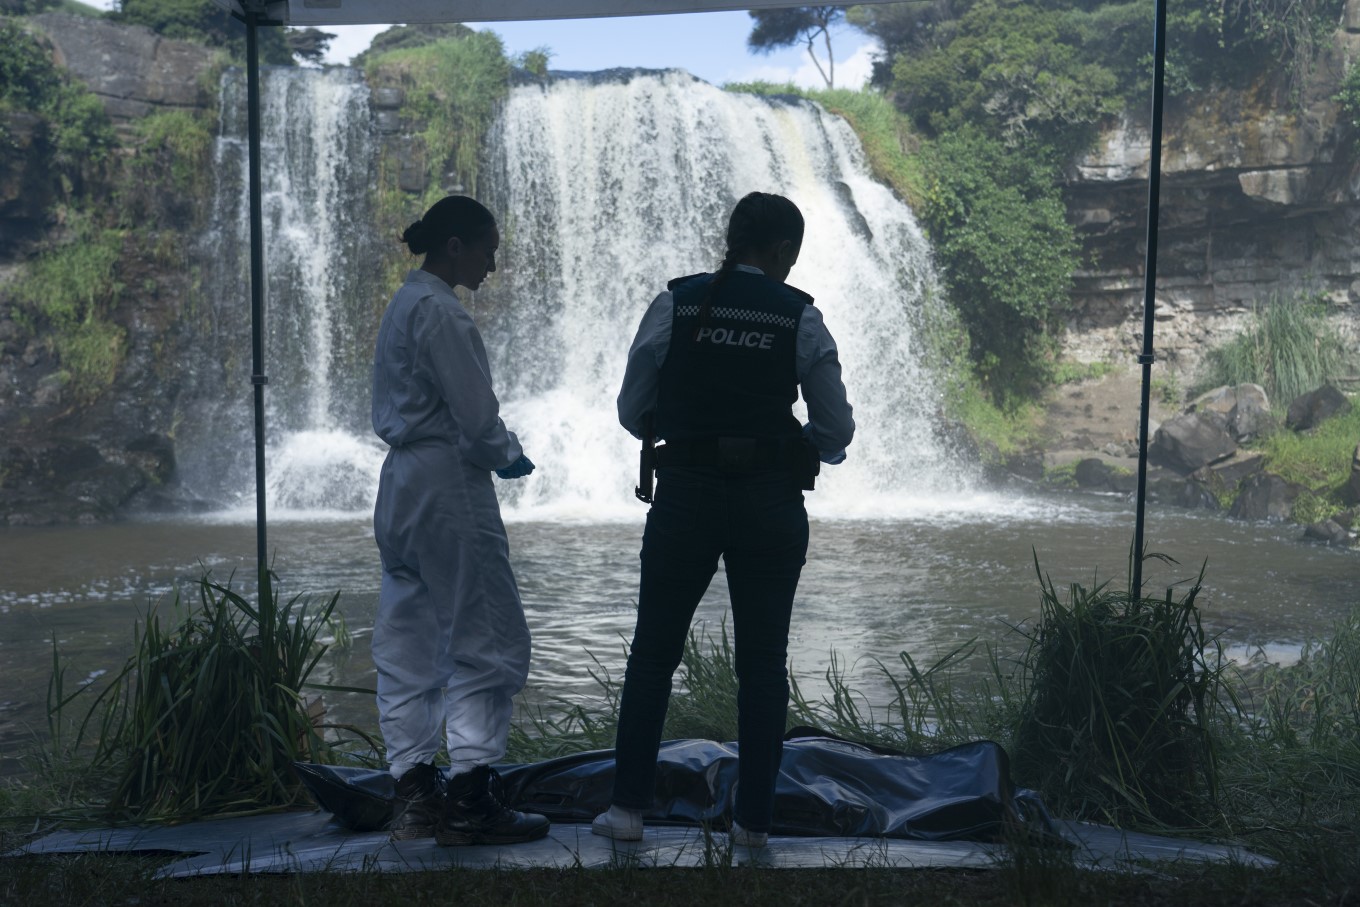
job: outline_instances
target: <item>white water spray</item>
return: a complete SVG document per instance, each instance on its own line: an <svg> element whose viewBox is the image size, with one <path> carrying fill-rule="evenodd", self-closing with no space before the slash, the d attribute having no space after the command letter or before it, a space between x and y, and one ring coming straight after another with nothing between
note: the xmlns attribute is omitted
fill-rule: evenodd
<svg viewBox="0 0 1360 907"><path fill-rule="evenodd" d="M680 71L600 74L513 89L488 140L483 196L502 222L500 270L481 293L461 293L483 330L506 423L519 434L539 468L528 480L498 484L507 520L637 520L645 510L633 497L638 443L617 425L614 404L631 339L645 307L671 277L713 269L722 256L727 215L739 197L754 190L782 193L797 202L808 223L802 253L789 281L814 295L837 342L858 428L846 465L825 469L808 506L819 517L907 517L995 509L991 495L975 500L934 429L939 392L923 361L922 326L941 298L926 242L906 205L871 177L858 140L846 122L807 101L729 94ZM367 430L367 363L343 356L356 320L377 315L353 304L356 266L344 252L376 241L354 212L364 210L372 148L366 88L355 71L268 70L263 95L270 388L268 498L271 516L305 518L367 511L372 505L384 449ZM225 180L222 201L235 223L240 306L244 306L248 226L244 184L244 128L224 122L220 158L235 159L239 180ZM254 487L237 458L240 516L249 516ZM224 98L224 109L243 109L242 98Z"/></svg>
<svg viewBox="0 0 1360 907"><path fill-rule="evenodd" d="M482 311L507 420L541 468L525 482L502 488L509 519L636 518L641 509L630 493L636 480L637 443L617 425L614 403L631 339L645 307L670 278L715 268L722 255L726 218L738 198L752 190L782 193L797 202L808 223L801 257L788 280L814 296L837 342L858 428L846 465L826 469L808 505L820 517L899 516L958 507L963 481L932 428L939 401L934 379L921 364L923 310L940 299L927 244L906 205L871 177L859 142L846 122L806 101L767 99L722 91L680 71L627 74L620 78L567 79L513 90L492 143L504 160L493 189L506 225L502 271L491 303Z"/></svg>

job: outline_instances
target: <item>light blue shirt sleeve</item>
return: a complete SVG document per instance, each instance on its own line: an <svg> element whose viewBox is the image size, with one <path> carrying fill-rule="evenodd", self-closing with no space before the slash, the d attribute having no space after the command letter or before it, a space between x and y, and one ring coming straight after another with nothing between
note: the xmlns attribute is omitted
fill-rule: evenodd
<svg viewBox="0 0 1360 907"><path fill-rule="evenodd" d="M800 320L795 351L797 375L808 413L809 423L805 430L817 448L824 462L838 463L844 460L846 448L853 438L855 430L852 405L848 402L835 342L825 325L821 312L809 304Z"/></svg>
<svg viewBox="0 0 1360 907"><path fill-rule="evenodd" d="M657 296L645 312L629 351L623 383L617 399L617 410L620 424L636 438L643 439L645 418L655 411L661 370L670 344L674 308L672 294L668 289Z"/></svg>

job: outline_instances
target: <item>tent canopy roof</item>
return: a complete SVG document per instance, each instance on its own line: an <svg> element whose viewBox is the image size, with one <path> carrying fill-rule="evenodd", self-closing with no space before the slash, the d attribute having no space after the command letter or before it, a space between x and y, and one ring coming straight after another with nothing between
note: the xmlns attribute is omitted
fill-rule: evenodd
<svg viewBox="0 0 1360 907"><path fill-rule="evenodd" d="M471 22L610 17L782 7L795 6L786 0L621 0L213 0L218 5L241 17L249 9L269 23L301 27L328 25L404 23ZM881 3L890 0L860 0L860 2Z"/></svg>

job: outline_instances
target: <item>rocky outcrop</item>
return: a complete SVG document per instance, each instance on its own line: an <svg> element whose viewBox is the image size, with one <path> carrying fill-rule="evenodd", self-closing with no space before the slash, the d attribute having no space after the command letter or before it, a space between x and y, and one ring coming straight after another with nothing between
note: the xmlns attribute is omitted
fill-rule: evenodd
<svg viewBox="0 0 1360 907"><path fill-rule="evenodd" d="M101 18L48 13L29 18L54 46L56 62L80 80L100 99L115 127L123 127L158 110L203 108L212 104L216 86L209 75L216 67L212 49L199 44L167 39L142 26L119 25Z"/></svg>
<svg viewBox="0 0 1360 907"><path fill-rule="evenodd" d="M1345 72L1360 56L1360 0L1349 0L1341 27L1297 97L1281 82L1260 82L1247 90L1203 92L1167 103L1164 122L1155 342L1158 357L1177 372L1192 373L1206 349L1235 335L1254 303L1275 297L1290 299L1305 291L1323 293L1331 303L1340 328L1356 341L1360 319L1360 166L1352 149L1356 130L1341 120L1334 98ZM1141 345L1150 135L1145 114L1135 111L1105 130L1095 150L1073 163L1067 188L1068 209L1093 263L1077 276L1066 345L1069 353L1082 361L1131 358Z"/></svg>
<svg viewBox="0 0 1360 907"><path fill-rule="evenodd" d="M44 124L22 114L9 114L5 126L15 143L0 172L0 290L0 524L23 525L101 521L117 518L135 501L154 503L175 479L174 437L183 399L192 392L207 366L191 352L194 335L202 330L198 276L185 258L192 227L205 205L188 198L183 205L136 206L137 192L169 196L162 177L144 176L147 186L89 187L93 206L109 205L113 196L138 223L136 229L121 232L112 289L101 313L121 340L121 357L111 384L91 400L74 394L42 324L35 333L32 313L14 307L9 282L25 273L28 259L39 247L52 246L62 256L61 244L71 241L54 209L53 180L47 174L49 150L40 132ZM212 64L203 46L161 39L145 28L120 26L97 18L46 14L31 18L65 66L96 93L125 140L119 164L128 161L138 119L156 111L209 107L216 99L203 82Z"/></svg>

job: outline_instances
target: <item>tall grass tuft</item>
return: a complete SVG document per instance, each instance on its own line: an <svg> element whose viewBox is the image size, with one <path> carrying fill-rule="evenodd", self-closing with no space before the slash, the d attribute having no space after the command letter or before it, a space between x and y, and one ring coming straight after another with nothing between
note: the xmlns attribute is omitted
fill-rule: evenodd
<svg viewBox="0 0 1360 907"><path fill-rule="evenodd" d="M1101 583L1089 588L1072 583L1065 602L1054 584L1039 571L1042 595L1039 623L1020 666L1024 691L1012 752L1017 779L1041 789L1050 806L1063 813L1112 822L1202 827L1216 816L1219 787L1212 722L1222 700L1224 661L1218 645L1204 634L1196 602L1204 572L1178 600L1169 588L1164 599L1135 597Z"/></svg>
<svg viewBox="0 0 1360 907"><path fill-rule="evenodd" d="M81 770L94 778L94 812L105 821L176 821L211 815L241 815L304 802L307 796L290 768L293 761L333 762L316 709L309 710L301 692L326 647L316 640L336 605L338 593L311 613L300 596L283 603L268 577L257 604L206 577L199 581L197 610L181 611L175 598L176 623L166 627L154 607L135 632L135 653L94 700L78 725L67 714L82 690L67 694L60 660L54 665L48 704L54 751L83 755L88 740L93 752ZM73 741L63 737L67 727L75 728Z"/></svg>
<svg viewBox="0 0 1360 907"><path fill-rule="evenodd" d="M1256 383L1262 385L1276 406L1286 406L1297 397L1338 376L1344 358L1344 347L1339 336L1327 321L1325 303L1321 297L1313 296L1289 300L1273 297L1269 302L1255 307L1247 329L1228 343L1210 350L1204 360L1195 392L1227 384Z"/></svg>

